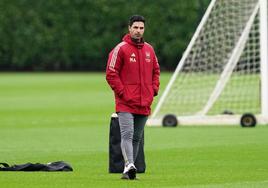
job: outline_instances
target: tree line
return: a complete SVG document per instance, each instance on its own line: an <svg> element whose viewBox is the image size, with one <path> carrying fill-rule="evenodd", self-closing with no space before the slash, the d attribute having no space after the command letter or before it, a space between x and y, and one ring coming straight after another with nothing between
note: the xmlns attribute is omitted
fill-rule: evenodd
<svg viewBox="0 0 268 188"><path fill-rule="evenodd" d="M129 17L134 14L141 14L146 18L145 33L145 40L154 46L162 70L174 70L182 54L190 40L210 0L147 0L145 1L123 0L39 0L0 0L0 71L101 71L105 70L108 53L116 44L120 42L124 34L128 32L127 27Z"/></svg>

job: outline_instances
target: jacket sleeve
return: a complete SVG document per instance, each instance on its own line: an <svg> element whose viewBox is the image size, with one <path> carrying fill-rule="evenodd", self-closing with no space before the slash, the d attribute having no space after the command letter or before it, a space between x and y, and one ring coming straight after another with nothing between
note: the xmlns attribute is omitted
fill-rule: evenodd
<svg viewBox="0 0 268 188"><path fill-rule="evenodd" d="M154 96L157 96L158 94L160 82L159 80L160 74L160 68L157 57L158 56L154 55L153 68L153 84Z"/></svg>
<svg viewBox="0 0 268 188"><path fill-rule="evenodd" d="M106 79L108 83L114 92L114 93L120 97L122 97L124 88L124 86L119 76L123 61L122 54L121 50L120 52L120 48L116 47L114 50L113 49L109 55L109 56L106 69Z"/></svg>

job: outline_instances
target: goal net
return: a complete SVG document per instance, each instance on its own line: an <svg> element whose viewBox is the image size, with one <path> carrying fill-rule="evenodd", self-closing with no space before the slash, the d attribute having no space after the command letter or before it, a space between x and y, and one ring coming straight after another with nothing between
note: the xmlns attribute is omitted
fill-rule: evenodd
<svg viewBox="0 0 268 188"><path fill-rule="evenodd" d="M267 4L266 0L212 0L195 33L175 71L167 87L161 96L157 105L151 117L148 122L149 125L161 125L164 117L168 114L174 114L177 118L179 124L186 125L196 125L239 124L241 115L245 113L251 113L257 116L258 123L267 123L268 110L267 89L268 85L267 80L267 25L268 21L267 16Z"/></svg>

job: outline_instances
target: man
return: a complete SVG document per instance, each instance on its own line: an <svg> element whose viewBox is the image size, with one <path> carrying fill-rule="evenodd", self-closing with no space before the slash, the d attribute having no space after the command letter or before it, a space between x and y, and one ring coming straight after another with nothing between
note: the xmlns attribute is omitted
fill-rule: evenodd
<svg viewBox="0 0 268 188"><path fill-rule="evenodd" d="M139 144L142 137L145 124L151 112L151 106L154 96L158 95L160 69L156 55L152 46L144 41L143 36L145 28L145 20L143 16L135 15L130 18L128 27L129 33L124 36L122 42L120 43L110 52L107 64L106 73L106 80L114 92L115 95L116 111L118 115L121 137L121 147L125 165L122 179L136 179L136 168L134 163L138 153Z"/></svg>

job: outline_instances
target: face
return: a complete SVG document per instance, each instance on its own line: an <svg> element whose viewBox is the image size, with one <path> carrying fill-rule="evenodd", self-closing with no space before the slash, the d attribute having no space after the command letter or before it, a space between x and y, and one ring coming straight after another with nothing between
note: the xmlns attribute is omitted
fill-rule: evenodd
<svg viewBox="0 0 268 188"><path fill-rule="evenodd" d="M137 21L139 22L135 22L131 25L133 26L129 26L129 32L131 37L135 39L141 39L143 36L145 28L144 27L144 23L142 22Z"/></svg>

